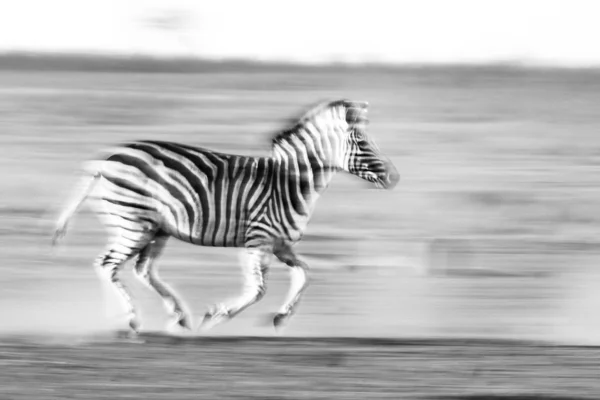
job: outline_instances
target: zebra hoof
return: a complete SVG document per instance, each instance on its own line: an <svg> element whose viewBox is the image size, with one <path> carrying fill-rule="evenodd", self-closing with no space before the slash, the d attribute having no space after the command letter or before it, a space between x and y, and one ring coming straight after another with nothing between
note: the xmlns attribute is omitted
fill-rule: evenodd
<svg viewBox="0 0 600 400"><path fill-rule="evenodd" d="M273 318L273 326L274 326L276 330L280 330L284 325L290 316L290 314L288 313L277 313Z"/></svg>
<svg viewBox="0 0 600 400"><path fill-rule="evenodd" d="M211 314L207 312L204 317L198 328L199 331L207 331L211 329L213 327L218 324L218 322L216 318Z"/></svg>
<svg viewBox="0 0 600 400"><path fill-rule="evenodd" d="M192 330L192 325L190 319L186 316L177 315L167 324L166 331L173 333L183 333L188 332Z"/></svg>
<svg viewBox="0 0 600 400"><path fill-rule="evenodd" d="M135 335L139 334L141 326L141 324L137 317L133 317L129 320L129 324L131 331L131 333Z"/></svg>
<svg viewBox="0 0 600 400"><path fill-rule="evenodd" d="M215 306L205 313L204 317L202 321L199 326L199 330L204 331L208 330L217 325L223 322L229 318L229 314L227 310L222 306L218 307Z"/></svg>
<svg viewBox="0 0 600 400"><path fill-rule="evenodd" d="M177 325L186 330L191 330L192 328L192 324L190 320L187 316L185 316L176 321Z"/></svg>

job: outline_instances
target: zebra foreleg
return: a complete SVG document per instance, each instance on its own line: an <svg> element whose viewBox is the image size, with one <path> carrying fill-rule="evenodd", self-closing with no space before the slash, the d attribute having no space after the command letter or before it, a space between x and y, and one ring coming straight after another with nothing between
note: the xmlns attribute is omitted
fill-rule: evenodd
<svg viewBox="0 0 600 400"><path fill-rule="evenodd" d="M260 300L266 292L266 281L269 267L272 257L272 252L268 249L249 249L243 254L247 257L242 262L242 267L244 275L244 286L242 294L237 298L226 302L217 304L211 307L205 315L200 327L201 330L206 330L228 319L232 318L247 308Z"/></svg>
<svg viewBox="0 0 600 400"><path fill-rule="evenodd" d="M157 235L140 253L135 266L135 275L141 282L161 296L167 310L172 316L172 323L168 323L168 329L173 325L177 325L185 329L191 329L191 323L189 318L183 307L183 301L177 296L176 292L160 279L157 271L155 267L155 261L161 254L169 237L165 235Z"/></svg>
<svg viewBox="0 0 600 400"><path fill-rule="evenodd" d="M278 312L274 315L273 322L276 329L280 328L294 313L297 306L304 292L308 286L308 276L307 272L309 268L308 265L298 258L289 246L285 245L275 251L275 256L281 261L290 267L290 287L285 301Z"/></svg>

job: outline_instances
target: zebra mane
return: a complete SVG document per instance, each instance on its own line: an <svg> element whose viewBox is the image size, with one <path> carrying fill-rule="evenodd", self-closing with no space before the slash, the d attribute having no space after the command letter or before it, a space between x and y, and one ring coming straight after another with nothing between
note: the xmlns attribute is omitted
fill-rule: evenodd
<svg viewBox="0 0 600 400"><path fill-rule="evenodd" d="M347 108L352 106L353 102L346 99L339 99L341 100L327 101L322 101L317 103L311 107L298 118L293 118L289 119L290 125L286 128L272 136L272 146L280 143L302 129L311 121L325 110L342 106Z"/></svg>

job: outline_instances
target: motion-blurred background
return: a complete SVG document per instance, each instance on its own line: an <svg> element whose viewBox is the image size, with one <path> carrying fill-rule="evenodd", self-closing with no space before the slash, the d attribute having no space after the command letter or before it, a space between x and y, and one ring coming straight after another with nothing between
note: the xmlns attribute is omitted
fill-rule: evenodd
<svg viewBox="0 0 600 400"><path fill-rule="evenodd" d="M387 336L474 336L534 338L582 342L600 337L600 280L598 257L600 143L598 109L600 90L597 5L594 1L329 1L142 1L25 0L0 4L0 179L1 251L0 330L15 332L78 332L116 327L103 313L100 287L91 265L107 240L98 221L84 208L59 254L49 254L51 219L73 183L80 164L104 147L123 140L149 138L178 141L223 151L254 155L268 154L271 135L314 101L343 97L370 101L370 133L399 169L403 179L394 192L379 192L355 178L340 174L320 202L300 251L311 265L314 282L287 332L291 335ZM163 277L181 292L197 316L203 314L206 305L238 292L241 278L236 250L195 247L172 241L160 263ZM267 298L213 333L271 335L263 315L278 308L288 287L287 272L281 264L273 264ZM134 292L147 329L162 329L166 317L159 299L134 280L129 268L122 274Z"/></svg>

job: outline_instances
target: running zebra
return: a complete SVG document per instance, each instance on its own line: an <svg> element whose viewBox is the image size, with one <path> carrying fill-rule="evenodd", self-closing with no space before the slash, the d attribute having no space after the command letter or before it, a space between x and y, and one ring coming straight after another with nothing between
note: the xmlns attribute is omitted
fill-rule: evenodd
<svg viewBox="0 0 600 400"><path fill-rule="evenodd" d="M366 131L368 102L338 100L319 104L312 108L285 130L273 137L270 157L254 157L220 153L203 148L162 141L139 141L121 145L99 161L88 163L86 175L57 222L53 240L54 245L66 232L68 221L87 197L92 201L92 208L112 233L107 249L96 260L95 267L100 276L115 289L125 308L131 330L139 332L140 322L128 291L117 274L125 262L136 257L135 274L142 282L160 295L173 319L173 325L191 329L191 321L177 293L160 279L154 264L171 236L194 245L244 248L246 259L243 265L245 283L243 291L236 299L209 307L199 328L205 329L231 318L261 299L265 293L267 272L273 255L291 268L291 280L288 296L272 321L277 328L292 315L306 288L308 266L294 252L293 245L301 239L319 196L327 187L336 171L343 170L373 183L380 188L392 189L400 179L391 161L384 157Z"/></svg>

